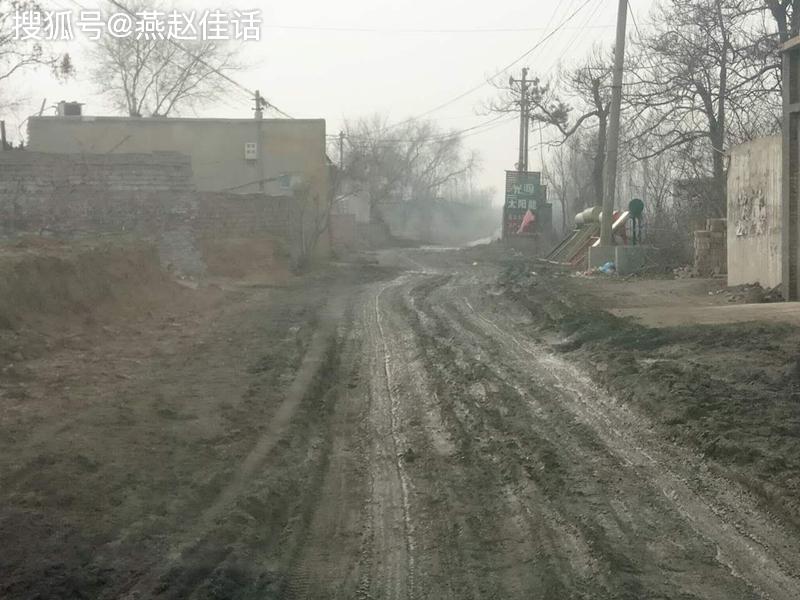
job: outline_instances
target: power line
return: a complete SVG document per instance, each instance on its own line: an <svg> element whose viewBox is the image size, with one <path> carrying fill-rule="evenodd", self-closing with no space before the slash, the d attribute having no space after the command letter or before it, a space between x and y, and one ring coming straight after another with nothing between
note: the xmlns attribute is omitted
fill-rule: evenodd
<svg viewBox="0 0 800 600"><path fill-rule="evenodd" d="M636 18L630 0L626 0L631 17L640 40L644 38L643 37Z"/></svg>
<svg viewBox="0 0 800 600"><path fill-rule="evenodd" d="M533 46L499 71L489 79L485 79L477 85L447 101L429 110L412 117L399 122L388 128L390 129L415 120L419 119L448 106L458 101L480 89L501 74L507 71L529 56L564 27L570 21L592 0L584 0L584 2L554 29Z"/></svg>
<svg viewBox="0 0 800 600"><path fill-rule="evenodd" d="M588 16L580 30L591 27L587 24L595 17L602 4L598 3ZM562 52L558 53L558 56L563 55L566 50L574 45L578 40L581 32L579 31L577 35L572 38L564 48ZM542 150L544 145L541 127L541 122L540 124L539 136L540 138L539 147L542 154L541 160L544 161ZM543 74L543 75L550 72L559 63L556 60ZM598 126L582 126L583 129L597 129ZM625 0L627 1L630 7L630 0ZM548 142L549 145L552 142Z"/></svg>
<svg viewBox="0 0 800 600"><path fill-rule="evenodd" d="M602 2L598 2L593 10L588 15L582 26L576 28L578 30L575 36L570 39L561 52L557 54L558 57L562 56L567 50L575 45L580 37L582 31L593 28L589 24L596 15L602 6Z"/></svg>
<svg viewBox="0 0 800 600"><path fill-rule="evenodd" d="M453 29L384 28L364 27L339 27L280 25L265 25L265 29L299 31L358 33L397 34L442 34L446 33L461 34L506 33L520 33L542 31L547 31L550 27L512 28L475 28ZM614 25L598 25L587 26L592 29L604 29L613 28ZM564 27L565 30L578 29L578 27Z"/></svg>
<svg viewBox="0 0 800 600"><path fill-rule="evenodd" d="M482 123L460 130L432 136L423 142L428 143L441 142L460 137L463 139L484 133L506 123L516 120L517 116L503 113L492 118ZM387 139L376 139L375 141L380 144L405 143L420 141L408 138L389 138ZM355 135L348 135L346 139L358 143L369 142L372 138ZM338 134L326 134L329 139L338 139Z"/></svg>

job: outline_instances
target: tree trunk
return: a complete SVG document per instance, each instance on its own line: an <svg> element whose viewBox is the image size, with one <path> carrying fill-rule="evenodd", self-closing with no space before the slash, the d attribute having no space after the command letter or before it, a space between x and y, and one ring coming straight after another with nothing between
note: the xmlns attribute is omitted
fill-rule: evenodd
<svg viewBox="0 0 800 600"><path fill-rule="evenodd" d="M711 137L713 158L712 162L713 166L712 178L713 176L712 196L711 200L712 206L712 213L719 218L725 217L727 210L726 201L727 193L727 185L724 160L722 134L720 131L713 131Z"/></svg>

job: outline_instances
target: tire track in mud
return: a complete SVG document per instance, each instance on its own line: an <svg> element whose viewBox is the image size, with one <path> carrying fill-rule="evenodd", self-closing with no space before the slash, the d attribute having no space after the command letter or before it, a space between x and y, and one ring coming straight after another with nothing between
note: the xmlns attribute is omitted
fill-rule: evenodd
<svg viewBox="0 0 800 600"><path fill-rule="evenodd" d="M133 599L152 596L190 598L223 571L232 552L231 544L217 545L209 552L208 543L214 531L226 518L226 514L258 478L258 472L281 440L285 439L291 428L295 414L319 383L321 373L329 368L336 344L337 327L345 313L344 297L340 295L333 297L321 311L319 326L314 332L307 351L281 403L250 451L238 466L227 484L217 495L213 502L205 508L181 539L173 544L160 564L136 579L122 597ZM184 575L182 564L198 552L210 555L205 558L213 562L200 568L194 567Z"/></svg>
<svg viewBox="0 0 800 600"><path fill-rule="evenodd" d="M366 534L363 525L366 507L364 490L366 474L357 468L365 459L363 422L368 408L364 402L354 401L353 395L344 391L358 386L360 364L358 358L363 350L361 335L350 314L346 324L341 325L338 338L342 340L337 361L337 372L323 382L332 396L325 459L318 472L318 485L306 491L310 499L307 507L303 532L292 554L284 585L278 597L287 599L336 598L358 598L359 573L357 566L360 559L362 545L353 543L352 536L357 533L363 538Z"/></svg>
<svg viewBox="0 0 800 600"><path fill-rule="evenodd" d="M464 451L470 454L471 471L482 474L484 479L473 480L472 489L490 488L498 491L495 502L496 522L491 528L499 532L511 525L525 534L514 554L505 560L517 562L516 586L504 580L495 583L506 590L493 597L567 597L596 598L600 575L588 545L577 529L560 515L543 491L553 481L535 482L528 472L546 469L557 450L547 439L529 433L524 441L510 425L507 414L498 411L493 402L505 394L524 393L523 388L511 386L495 376L483 361L483 352L479 347L469 348L470 353L465 353L462 340L451 334L458 333L426 304L427 296L449 283L450 277L444 276L419 285L410 291L410 301L418 324L415 329L420 342L427 347L431 364L437 368L442 382L441 397L450 397L448 410L454 427L458 428ZM497 388L498 392L475 403L461 400L470 397L470 388L464 382ZM484 538L486 554L509 552L493 538ZM524 446L525 442L537 449L535 457ZM506 578L514 579L514 573L506 570Z"/></svg>
<svg viewBox="0 0 800 600"><path fill-rule="evenodd" d="M480 552L462 575L484 578L484 585L469 597L482 598L543 597L595 597L592 592L580 593L574 572L581 573L580 578L588 579L591 569L588 551L559 515L547 507L547 500L518 467L508 465L505 444L516 444L512 434L495 425L494 409L485 394L475 394L474 386L492 378L485 372L452 371L447 365L455 362L432 338L447 336L437 318L420 309L417 300L448 283L451 277L444 275L414 285L407 291L405 315L427 360L426 368L434 370L430 377L436 379L434 395L456 440L459 450L458 477L444 476L448 488L458 485L460 489L452 491L472 500L461 505L466 510L471 545ZM455 340L449 337L445 343L455 344Z"/></svg>
<svg viewBox="0 0 800 600"><path fill-rule="evenodd" d="M592 577L596 589L585 597L596 597L598 584L609 596L623 591L625 597L640 597L649 591L673 598L690 589L706 590L699 596L706 598L749 597L749 593L729 582L720 589L680 574L680 570L694 571L693 561L709 554L698 547L701 554L687 562L678 560L686 551L673 549L674 556L654 570L659 555L647 550L645 556L629 555L629 542L639 543L643 535L636 529L661 521L658 529L670 536L662 516L665 508L657 509L641 502L652 503L651 493L641 497L635 480L624 485L621 491L615 490L612 478L619 469L608 448L583 425L575 422L548 398L547 388L509 370L515 361L502 344L495 345L470 319L452 313L453 288L441 282L439 286L422 286L414 292L422 303L426 319L433 322L438 330L428 334L441 348L444 343L454 351L453 363L462 363L456 373L482 366L488 371L483 374L486 380L508 385L525 402L544 403L540 410L532 411L536 418L519 429L505 417L496 415L489 427L490 436L513 432L518 442L503 450L506 457L524 464L529 458L524 455L532 448L552 446L554 464L543 464L541 474L538 468L531 474L554 503L542 502L541 494L537 497L538 485L523 499L536 511L546 510L545 529L556 534L554 545L545 550L556 555L572 544L573 557L583 555L577 550L590 548L595 559L603 568ZM548 472L559 465L569 489L561 492L551 489ZM702 566L703 576L721 581L730 577L725 570L710 571ZM664 589L659 580L677 568L673 584ZM679 537L691 534L685 523L675 531ZM572 565L567 557L564 573L568 581ZM440 287L435 300L426 298ZM635 512L625 505L632 500ZM581 508L587 502L595 508ZM562 525L553 531L553 523ZM612 470L604 474L599 468ZM572 588L568 593L581 593ZM609 516L620 521L608 520Z"/></svg>
<svg viewBox="0 0 800 600"><path fill-rule="evenodd" d="M371 494L368 539L362 552L362 576L358 594L366 598L415 598L415 565L414 554L416 550L410 503L410 481L404 465L396 382L393 377L392 356L386 339L381 302L384 292L400 284L405 276L401 278L378 287L372 299L364 302L363 309L366 339L373 351L366 367L370 375L369 389L372 448L369 454L369 470ZM396 516L400 517L400 535L398 540Z"/></svg>
<svg viewBox="0 0 800 600"><path fill-rule="evenodd" d="M484 546L467 520L465 508L474 498L474 486L464 484L465 475L459 462L458 449L451 433L445 425L434 383L431 378L423 351L417 343L404 302L406 287L426 273L418 273L388 290L392 293L386 297L383 327L384 339L391 349L393 379L399 383L394 391L400 410L398 416L402 424L405 468L414 484L412 497L416 549L415 572L419 596L427 598L462 600L466 598L488 598L493 591L483 575L490 560L473 561L474 549Z"/></svg>
<svg viewBox="0 0 800 600"><path fill-rule="evenodd" d="M398 436L400 419L398 415L400 409L396 391L396 384L392 377L392 354L389 350L389 346L386 340L386 332L383 327L383 318L380 303L386 288L384 286L375 298L375 321L377 322L383 348L383 373L386 378L386 391L389 396L390 404L389 412L391 416L392 444L395 455L395 464L397 468L397 473L403 493L403 522L405 531L406 545L408 552L408 569L409 589L414 590L414 525L411 519L411 510L408 499L409 493L409 480L399 448Z"/></svg>
<svg viewBox="0 0 800 600"><path fill-rule="evenodd" d="M770 538L780 546L789 549L793 544L749 502L733 502L730 490L721 490L717 498L727 497L729 503L723 509L698 496L690 487L685 476L673 471L668 465L676 460L676 456L664 457L656 447L650 447L635 431L653 429L640 417L631 415L628 409L607 398L574 366L532 343L521 341L515 333L481 314L464 297L463 304L469 313L481 323L484 334L498 344L510 344L516 348L518 362L533 360L540 384L560 388L564 405L577 419L593 429L608 448L641 473L658 489L695 532L717 548L716 560L728 568L732 576L746 580L766 597L778 599L799 597L800 585L796 568L789 565L781 553L776 554L764 540ZM744 529L736 523L736 512L742 520L760 528L762 535Z"/></svg>
<svg viewBox="0 0 800 600"><path fill-rule="evenodd" d="M392 356L387 341L386 333L383 326L383 318L381 312L381 298L388 286L382 288L375 298L375 316L383 350L383 371L386 382L386 389L390 403L389 411L390 415L392 445L395 456L395 463L401 487L405 540L407 551L408 587L410 591L409 598L414 598L414 579L415 571L414 554L416 550L414 540L414 527L411 517L409 499L409 478L404 465L404 460L399 448L399 403L396 391L396 384L393 379L391 362ZM401 284L394 283L389 286L396 286Z"/></svg>

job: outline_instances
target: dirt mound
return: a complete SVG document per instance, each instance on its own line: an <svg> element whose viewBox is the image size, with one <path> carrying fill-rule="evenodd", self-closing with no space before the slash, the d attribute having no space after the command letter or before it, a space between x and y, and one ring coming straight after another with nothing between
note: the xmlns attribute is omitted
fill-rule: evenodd
<svg viewBox="0 0 800 600"><path fill-rule="evenodd" d="M800 392L798 343L800 328L783 323L746 322L651 328L603 311L604 302L577 279L555 277L543 268L534 282L526 280L523 270L508 268L500 283L505 293L527 307L541 329L536 334L554 342L552 348L583 364L598 383L626 402L642 407L663 429L668 439L679 441L713 461L713 468L743 485L772 513L800 531L800 422L797 417Z"/></svg>
<svg viewBox="0 0 800 600"><path fill-rule="evenodd" d="M39 239L25 239L0 249L0 329L16 331L27 326L36 329L43 325L67 327L72 324L83 325L110 317L127 317L142 314L167 301L177 300L185 291L175 283L160 269L157 247L144 242L114 241L68 243Z"/></svg>

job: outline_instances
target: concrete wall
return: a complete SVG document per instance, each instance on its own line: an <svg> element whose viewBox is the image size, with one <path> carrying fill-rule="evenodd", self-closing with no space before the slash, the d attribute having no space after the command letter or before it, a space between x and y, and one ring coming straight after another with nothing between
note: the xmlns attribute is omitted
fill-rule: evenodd
<svg viewBox="0 0 800 600"><path fill-rule="evenodd" d="M735 147L730 151L730 164L728 173L727 242L728 285L759 283L766 288L773 288L782 282L781 263L781 194L782 144L779 135L755 140Z"/></svg>
<svg viewBox="0 0 800 600"><path fill-rule="evenodd" d="M29 150L56 153L96 154L141 153L172 151L190 156L194 183L197 189L203 191L230 191L238 193L265 193L271 195L285 195L298 177L305 177L314 187L318 194L326 193L328 182L324 120L254 119L139 118L119 117L66 117L49 116L29 118ZM246 143L257 143L257 159L245 158ZM288 176L295 176L293 183Z"/></svg>

